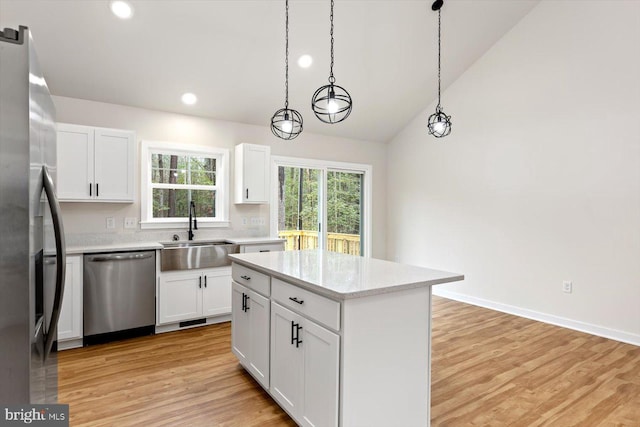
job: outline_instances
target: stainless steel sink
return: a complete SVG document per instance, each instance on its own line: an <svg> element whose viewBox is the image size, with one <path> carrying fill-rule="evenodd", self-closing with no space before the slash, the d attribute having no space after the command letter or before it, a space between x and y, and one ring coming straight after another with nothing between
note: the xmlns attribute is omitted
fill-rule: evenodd
<svg viewBox="0 0 640 427"><path fill-rule="evenodd" d="M163 244L163 249L161 249L161 271L184 270L220 267L230 265L231 261L227 256L228 254L239 253L239 245L230 243L225 241L220 241L200 242L189 241L185 242L174 242Z"/></svg>

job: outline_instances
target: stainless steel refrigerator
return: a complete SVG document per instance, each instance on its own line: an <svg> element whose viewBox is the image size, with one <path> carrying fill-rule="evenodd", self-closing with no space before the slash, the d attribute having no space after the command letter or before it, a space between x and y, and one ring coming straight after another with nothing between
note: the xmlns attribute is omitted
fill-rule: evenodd
<svg viewBox="0 0 640 427"><path fill-rule="evenodd" d="M0 404L57 403L57 384L56 327L63 296L65 275L65 255L64 236L59 207L55 194L56 148L55 108L37 60L30 31L22 25L18 30L6 29L0 32Z"/></svg>

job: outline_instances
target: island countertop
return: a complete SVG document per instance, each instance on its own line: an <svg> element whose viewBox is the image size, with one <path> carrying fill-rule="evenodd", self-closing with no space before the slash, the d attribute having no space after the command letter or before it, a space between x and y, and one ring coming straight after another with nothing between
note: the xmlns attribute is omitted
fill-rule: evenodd
<svg viewBox="0 0 640 427"><path fill-rule="evenodd" d="M382 260L315 249L298 251L281 251L261 253L234 254L229 256L233 262L252 268L315 292L339 300L361 297L463 280L464 275Z"/></svg>

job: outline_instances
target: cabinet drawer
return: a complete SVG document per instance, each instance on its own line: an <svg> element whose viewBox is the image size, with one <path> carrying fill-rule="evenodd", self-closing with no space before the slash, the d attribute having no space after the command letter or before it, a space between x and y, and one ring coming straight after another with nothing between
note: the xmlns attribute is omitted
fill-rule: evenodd
<svg viewBox="0 0 640 427"><path fill-rule="evenodd" d="M236 263L232 263L232 277L234 281L251 289L267 297L270 297L270 277L264 274L243 266Z"/></svg>
<svg viewBox="0 0 640 427"><path fill-rule="evenodd" d="M245 253L268 252L275 251L284 251L284 242L279 243L255 244L250 245L246 245L242 247L242 252Z"/></svg>
<svg viewBox="0 0 640 427"><path fill-rule="evenodd" d="M313 320L323 324L336 331L340 331L340 303L325 297L295 286L273 277L272 282L272 299L284 306L299 312Z"/></svg>

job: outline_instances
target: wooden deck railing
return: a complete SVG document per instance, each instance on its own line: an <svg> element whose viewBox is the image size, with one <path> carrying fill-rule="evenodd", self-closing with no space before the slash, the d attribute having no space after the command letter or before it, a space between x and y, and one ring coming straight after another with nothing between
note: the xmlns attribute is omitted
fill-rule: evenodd
<svg viewBox="0 0 640 427"><path fill-rule="evenodd" d="M286 239L285 250L296 250L318 248L318 232L310 230L288 230L279 232L278 237ZM328 233L327 238L327 250L342 253L354 255L360 255L360 235L352 234L332 233Z"/></svg>

